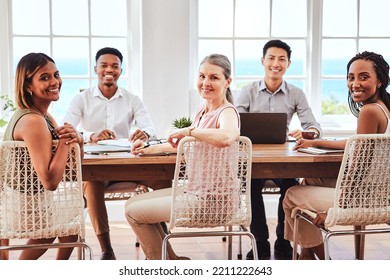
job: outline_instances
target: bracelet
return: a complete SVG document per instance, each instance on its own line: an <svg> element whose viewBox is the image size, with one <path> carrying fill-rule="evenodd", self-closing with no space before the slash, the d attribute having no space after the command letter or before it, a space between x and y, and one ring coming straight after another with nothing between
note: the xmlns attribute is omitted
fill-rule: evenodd
<svg viewBox="0 0 390 280"><path fill-rule="evenodd" d="M191 133L195 128L196 127L193 127L189 128L189 132L188 130L189 135L187 136L192 136Z"/></svg>

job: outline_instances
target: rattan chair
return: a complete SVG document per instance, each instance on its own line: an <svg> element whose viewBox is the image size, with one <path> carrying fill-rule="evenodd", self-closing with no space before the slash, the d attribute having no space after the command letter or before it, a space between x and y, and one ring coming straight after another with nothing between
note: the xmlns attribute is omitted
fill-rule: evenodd
<svg viewBox="0 0 390 280"><path fill-rule="evenodd" d="M329 259L329 240L332 236L343 235L355 235L355 250L356 258L360 259L364 259L364 235L378 233L390 233L390 228L386 224L390 224L390 135L376 134L361 134L352 136L348 139L340 169L336 185L333 206L327 212L327 217L323 228L320 228L324 234L325 255L325 259ZM294 233L293 258L297 256L298 223L302 220L311 223L311 218L315 218L316 214L305 209L295 208L292 214L294 218ZM332 230L333 226L354 226L343 230L343 227ZM382 228L374 227L368 230L367 226L384 224Z"/></svg>
<svg viewBox="0 0 390 280"><path fill-rule="evenodd" d="M203 236L240 236L245 235L251 239L255 259L257 259L257 252L255 238L247 229L251 221L250 186L252 155L252 146L250 140L246 137L241 137L229 147L219 148L197 140L192 137L185 137L179 142L172 192L172 207L168 230L168 235L164 238L162 248L162 258L167 259L167 243L170 238L177 238ZM228 259L232 258L231 241L229 247ZM189 229L197 229L190 232ZM228 226L229 230L223 228Z"/></svg>
<svg viewBox="0 0 390 280"><path fill-rule="evenodd" d="M0 247L0 252L7 252L11 250L58 248L78 247L78 259L85 259L86 250L90 253L88 258L92 259L92 253L90 248L85 242L84 205L82 187L80 150L78 144L72 144L68 157L67 163L63 177L55 191L49 191L43 188L32 164L28 150L23 141L6 141L1 143L0 156L1 160L0 175L0 237L3 241ZM56 243L33 245L11 244L13 239L37 239L58 237L78 234L78 242L66 243ZM53 150L59 142L53 140Z"/></svg>

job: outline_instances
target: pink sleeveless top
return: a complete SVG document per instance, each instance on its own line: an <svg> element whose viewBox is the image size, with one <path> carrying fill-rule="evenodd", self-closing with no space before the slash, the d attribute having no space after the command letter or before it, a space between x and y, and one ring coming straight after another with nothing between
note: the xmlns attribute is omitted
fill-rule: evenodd
<svg viewBox="0 0 390 280"><path fill-rule="evenodd" d="M233 108L237 114L239 127L240 127L240 123L239 114L234 106L230 103L227 104L213 111L205 113L205 107L201 106L198 110L194 118L193 125L193 127L200 128L217 128L218 120L221 113L224 109L229 108Z"/></svg>
<svg viewBox="0 0 390 280"><path fill-rule="evenodd" d="M186 157L187 165L191 167L187 169L187 173L189 182L187 192L189 194L196 195L200 198L208 199L211 197L220 197L222 193L226 193L226 188L237 191L240 186L240 182L237 177L238 171L238 142L235 142L231 145L221 149L222 152L218 160L219 166L217 167L210 162L209 153L201 153L194 157ZM197 128L218 128L217 126L219 117L222 111L227 108L233 108L237 114L239 128L240 126L240 121L238 112L232 104L228 102L228 104L208 113L205 113L205 107L201 106L194 117L193 126ZM204 183L204 171L214 168L227 173L210 183L207 179ZM206 185L208 188L206 193L204 189ZM226 196L231 196L231 193Z"/></svg>

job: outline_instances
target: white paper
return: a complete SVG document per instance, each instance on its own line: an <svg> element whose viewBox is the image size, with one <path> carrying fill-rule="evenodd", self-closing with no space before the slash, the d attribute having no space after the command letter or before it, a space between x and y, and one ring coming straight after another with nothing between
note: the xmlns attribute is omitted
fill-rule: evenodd
<svg viewBox="0 0 390 280"><path fill-rule="evenodd" d="M132 142L125 138L121 138L119 139L113 139L101 140L97 142L97 144L102 145L109 145L114 146L125 147L130 148L132 146Z"/></svg>

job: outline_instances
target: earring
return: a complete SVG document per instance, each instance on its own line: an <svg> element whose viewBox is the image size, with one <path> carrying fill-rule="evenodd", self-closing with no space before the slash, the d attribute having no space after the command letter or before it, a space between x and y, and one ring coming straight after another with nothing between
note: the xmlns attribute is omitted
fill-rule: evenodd
<svg viewBox="0 0 390 280"><path fill-rule="evenodd" d="M378 83L377 88L379 88L383 85L379 84Z"/></svg>
<svg viewBox="0 0 390 280"><path fill-rule="evenodd" d="M33 95L32 91L27 91L30 95L31 97Z"/></svg>

